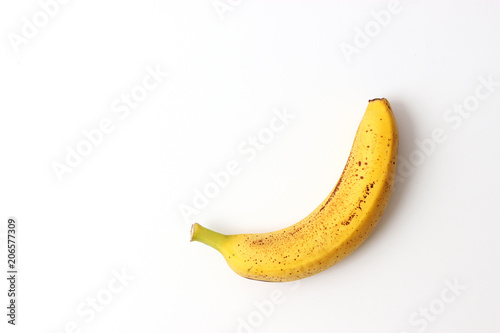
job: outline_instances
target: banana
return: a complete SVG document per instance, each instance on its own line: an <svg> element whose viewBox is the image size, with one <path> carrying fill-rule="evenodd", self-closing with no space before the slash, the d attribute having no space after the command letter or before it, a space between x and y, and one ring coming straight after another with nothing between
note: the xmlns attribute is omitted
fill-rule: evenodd
<svg viewBox="0 0 500 333"><path fill-rule="evenodd" d="M325 200L310 214L298 223L277 231L265 233L226 235L210 230L196 223L191 227L191 241L199 241L216 249L222 254L232 270L245 278L264 281L291 281L305 278L325 270L344 259L363 243L373 230L383 213L389 200L394 182L397 161L398 141L398 131L396 121L388 101L384 98L370 100L366 111L358 128L350 154L341 176L336 185Z"/></svg>

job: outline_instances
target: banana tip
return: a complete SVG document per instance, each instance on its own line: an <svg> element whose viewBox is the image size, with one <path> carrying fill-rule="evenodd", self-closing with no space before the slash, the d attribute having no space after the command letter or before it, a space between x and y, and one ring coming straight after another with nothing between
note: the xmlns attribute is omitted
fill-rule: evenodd
<svg viewBox="0 0 500 333"><path fill-rule="evenodd" d="M190 234L190 242L194 241L193 240L194 235L195 227L197 223L195 223L191 225Z"/></svg>
<svg viewBox="0 0 500 333"><path fill-rule="evenodd" d="M388 100L385 98L373 98L375 99L370 99L369 102L371 102L379 100L386 102Z"/></svg>

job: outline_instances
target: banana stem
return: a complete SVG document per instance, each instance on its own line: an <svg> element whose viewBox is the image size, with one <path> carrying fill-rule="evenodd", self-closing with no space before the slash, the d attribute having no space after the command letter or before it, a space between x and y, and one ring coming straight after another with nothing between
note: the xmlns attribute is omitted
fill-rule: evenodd
<svg viewBox="0 0 500 333"><path fill-rule="evenodd" d="M221 247L227 240L228 236L220 233L216 232L204 227L197 223L194 223L191 228L191 237L190 241L198 241L212 247L220 252Z"/></svg>

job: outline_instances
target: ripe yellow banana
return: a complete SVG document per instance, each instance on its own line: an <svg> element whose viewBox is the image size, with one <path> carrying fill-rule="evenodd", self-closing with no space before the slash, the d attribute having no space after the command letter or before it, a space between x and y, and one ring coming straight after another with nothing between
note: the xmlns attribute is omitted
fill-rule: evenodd
<svg viewBox="0 0 500 333"><path fill-rule="evenodd" d="M386 99L370 100L364 116L358 128L348 160L340 178L328 197L308 216L299 222L286 228L268 233L224 235L208 229L196 223L191 227L191 241L198 241L213 247L221 253L231 268L238 274L246 278L265 281L291 281L307 277L320 272L341 261L359 247L373 230L382 215L389 200L393 186L397 160L398 142L398 131L396 122L389 103Z"/></svg>

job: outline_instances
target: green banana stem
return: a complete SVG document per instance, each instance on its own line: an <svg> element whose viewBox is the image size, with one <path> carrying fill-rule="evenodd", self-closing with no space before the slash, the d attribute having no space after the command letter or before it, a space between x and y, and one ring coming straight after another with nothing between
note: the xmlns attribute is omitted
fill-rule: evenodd
<svg viewBox="0 0 500 333"><path fill-rule="evenodd" d="M191 241L197 241L205 244L212 247L220 252L222 246L225 244L229 236L216 232L204 227L197 223L192 225L191 232Z"/></svg>

